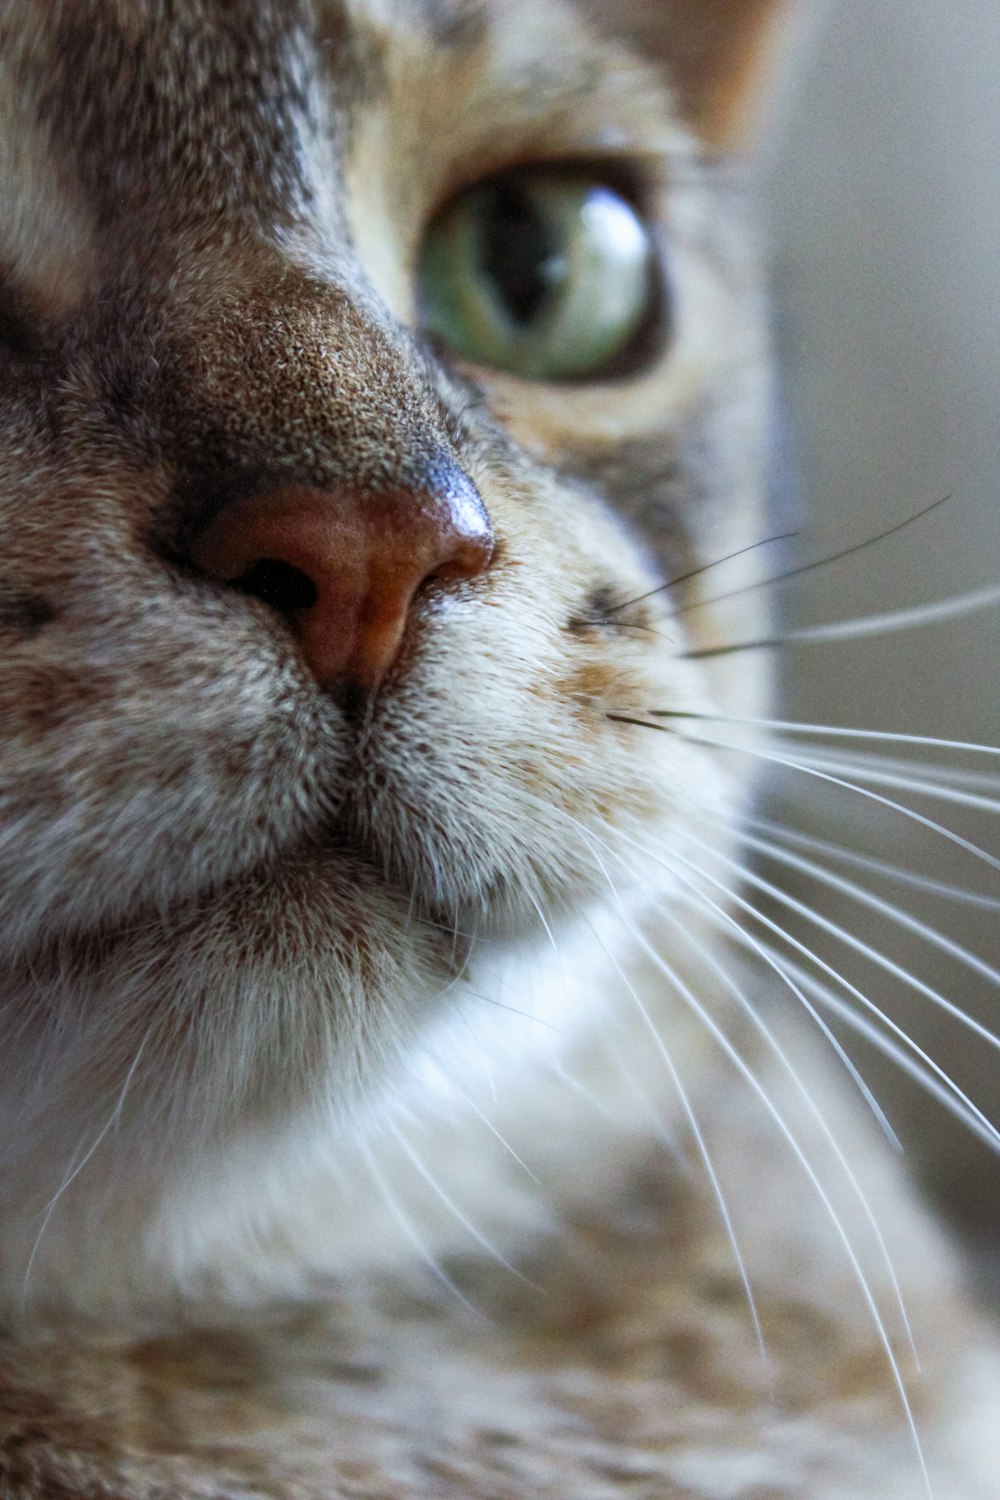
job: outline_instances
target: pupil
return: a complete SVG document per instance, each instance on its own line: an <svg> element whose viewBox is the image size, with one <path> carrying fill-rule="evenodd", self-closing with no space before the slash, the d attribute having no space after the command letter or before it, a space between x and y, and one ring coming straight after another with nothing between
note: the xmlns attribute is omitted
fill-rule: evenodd
<svg viewBox="0 0 1000 1500"><path fill-rule="evenodd" d="M557 247L545 218L538 212L529 194L515 183L501 182L484 189L483 235L480 242L479 269L496 287L513 322L523 328L536 317L558 274Z"/></svg>

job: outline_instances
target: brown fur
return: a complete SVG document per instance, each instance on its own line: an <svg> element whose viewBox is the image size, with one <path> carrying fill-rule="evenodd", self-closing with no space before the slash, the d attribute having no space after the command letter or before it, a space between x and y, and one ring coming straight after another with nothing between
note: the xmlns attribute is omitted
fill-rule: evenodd
<svg viewBox="0 0 1000 1500"><path fill-rule="evenodd" d="M772 1118L755 1116L680 998L702 927L672 915L699 837L725 862L747 780L694 736L638 727L652 709L760 711L766 668L748 656L695 663L696 653L760 631L759 591L694 610L714 589L695 569L762 539L768 378L757 249L744 176L704 161L703 145L732 144L750 117L777 5L413 4L408 0L92 0L52 5L13 0L0 13L0 1043L0 1497L4 1500L282 1500L642 1496L672 1500L911 1500L921 1471L883 1340L823 1200L810 1191ZM665 303L636 366L588 382L541 383L454 361L424 334L417 285L422 235L445 203L479 178L526 163L569 162L627 179L658 235ZM497 538L489 567L464 580L430 578L411 610L400 656L375 697L361 704L319 689L288 618L196 568L192 542L231 501L291 485L379 501L461 468L478 489ZM941 1500L991 1500L994 1446L983 1413L1000 1388L990 1352L979 1353L948 1250L812 1061L810 1090L885 1218L928 1372L920 1383L898 1354ZM753 1030L722 1021L810 1145L836 1177L828 1139ZM696 1119L710 1138L757 1294L769 1376L698 1153ZM892 1286L856 1193L827 1191L898 1346ZM761 576L751 553L737 581Z"/></svg>
<svg viewBox="0 0 1000 1500"><path fill-rule="evenodd" d="M683 1177L650 1156L596 1208L566 1205L559 1222L521 1264L527 1283L468 1255L445 1263L466 1304L427 1273L332 1282L312 1305L276 1306L226 1323L126 1342L63 1333L38 1344L4 1347L6 1500L43 1496L268 1496L278 1500L444 1496L513 1500L526 1492L554 1500L622 1495L691 1500L709 1494L820 1500L915 1493L913 1459L866 1311L854 1305L849 1274L816 1293L808 1264L793 1270L811 1231L791 1232L779 1262L755 1267L755 1287L769 1359L761 1360L740 1282L712 1206ZM942 1248L899 1201L911 1237L904 1265L931 1301L914 1304L921 1352L949 1390L913 1387L917 1417L924 1429L971 1394L962 1366L974 1330L965 1318L939 1319ZM769 1171L797 1207L803 1198L793 1172L784 1173L765 1137L741 1120L730 1143L733 1174ZM952 1500L991 1494L971 1477L952 1488L940 1454L930 1451L937 1493Z"/></svg>

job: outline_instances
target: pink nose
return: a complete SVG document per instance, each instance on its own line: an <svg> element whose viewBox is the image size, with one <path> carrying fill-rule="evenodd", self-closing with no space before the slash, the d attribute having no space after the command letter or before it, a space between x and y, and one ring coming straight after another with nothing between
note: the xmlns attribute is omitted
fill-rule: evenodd
<svg viewBox="0 0 1000 1500"><path fill-rule="evenodd" d="M484 572L491 559L494 537L476 488L458 469L449 468L443 481L425 490L396 488L355 494L289 484L228 502L199 535L191 549L192 560L206 575L254 594L279 608L295 631L303 658L319 684L326 688L341 683L370 692L376 688L397 659L414 595L434 580L468 580Z"/></svg>

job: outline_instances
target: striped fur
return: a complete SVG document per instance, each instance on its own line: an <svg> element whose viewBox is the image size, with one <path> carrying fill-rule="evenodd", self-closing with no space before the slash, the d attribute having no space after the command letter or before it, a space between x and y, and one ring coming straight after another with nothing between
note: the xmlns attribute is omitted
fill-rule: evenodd
<svg viewBox="0 0 1000 1500"><path fill-rule="evenodd" d="M616 608L762 538L766 479L767 354L749 174L703 150L735 144L779 8L750 2L656 7L553 0L9 0L0 13L0 1193L0 1495L5 1500L118 1500L545 1495L910 1500L921 1474L878 1334L823 1209L731 1091L699 1030L645 954L679 881L656 851L682 855L705 829L723 857L735 837L746 778L693 737L645 732L627 721L658 707L754 713L766 702L766 666L747 657L695 663L690 654L763 628L754 591L693 612L709 581ZM634 174L659 234L670 313L639 370L590 384L541 385L452 362L422 333L414 270L427 221L460 188L515 163L577 161ZM490 569L418 602L395 673L362 715L315 687L284 621L257 599L218 587L188 562L191 538L235 492L285 482L365 494L414 484L440 460L461 466L477 485L498 539ZM986 1389L948 1251L819 1071L844 1152L866 1159L924 1329L927 1371L912 1400L942 1500L990 1500L995 1451L967 1393ZM690 1132L654 1033L687 1081L745 1228L777 1385L765 1382L706 1185L672 1164L661 1138ZM760 577L760 554L748 554L728 585ZM865 1236L853 1199L840 1213Z"/></svg>

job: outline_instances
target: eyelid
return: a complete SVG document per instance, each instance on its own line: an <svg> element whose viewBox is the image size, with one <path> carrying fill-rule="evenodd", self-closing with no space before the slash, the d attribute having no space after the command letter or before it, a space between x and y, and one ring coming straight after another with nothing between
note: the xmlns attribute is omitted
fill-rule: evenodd
<svg viewBox="0 0 1000 1500"><path fill-rule="evenodd" d="M542 151L526 151L486 170L462 172L449 184L448 189L434 200L424 222L429 224L465 194L496 179L525 176L551 176L606 186L623 198L646 223L656 217L655 201L666 182L663 159L657 156L638 152L601 154L590 152L568 155L564 152L548 156Z"/></svg>

